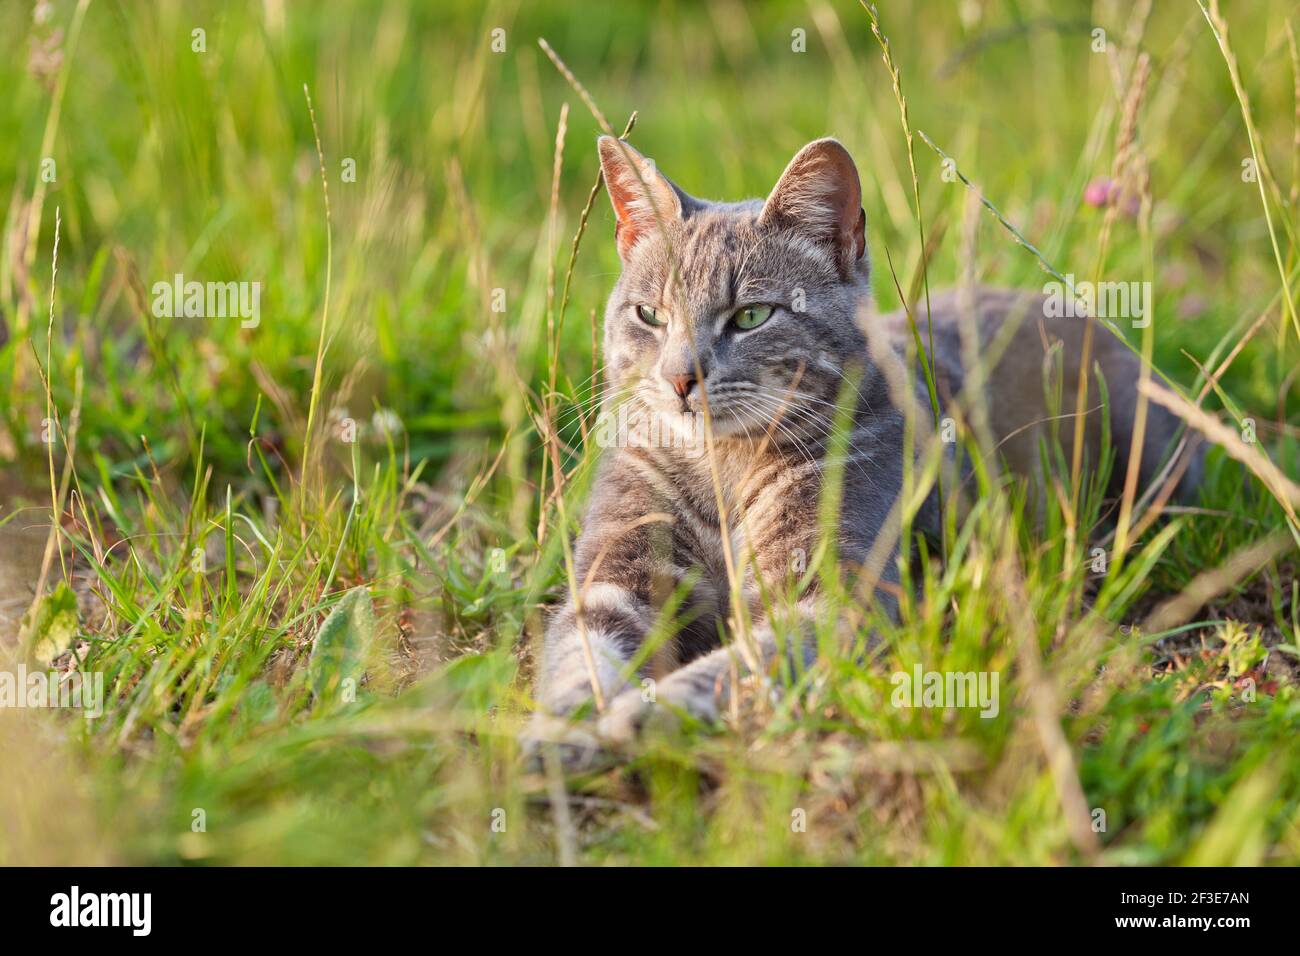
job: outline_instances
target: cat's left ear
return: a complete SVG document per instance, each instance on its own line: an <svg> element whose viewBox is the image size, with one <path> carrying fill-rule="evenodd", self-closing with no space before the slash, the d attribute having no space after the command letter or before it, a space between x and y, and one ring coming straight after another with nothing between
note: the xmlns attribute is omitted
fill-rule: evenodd
<svg viewBox="0 0 1300 956"><path fill-rule="evenodd" d="M824 138L810 143L801 149L789 163L764 205L759 221L802 232L832 250L842 273L848 275L856 261L865 255L865 213L862 207L861 185L854 161L845 147L833 138Z"/></svg>
<svg viewBox="0 0 1300 956"><path fill-rule="evenodd" d="M616 238L620 256L626 259L633 246L642 238L665 226L683 219L696 205L695 201L659 172L653 162L624 141L605 135L597 139L603 178L617 218Z"/></svg>

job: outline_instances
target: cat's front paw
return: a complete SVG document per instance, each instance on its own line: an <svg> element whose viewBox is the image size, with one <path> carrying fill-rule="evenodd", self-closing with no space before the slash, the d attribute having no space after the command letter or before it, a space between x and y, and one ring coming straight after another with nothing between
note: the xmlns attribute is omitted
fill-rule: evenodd
<svg viewBox="0 0 1300 956"><path fill-rule="evenodd" d="M629 743L637 739L651 714L654 704L644 700L639 690L624 692L612 700L605 712L600 715L597 721L597 733L601 740L609 744L617 746Z"/></svg>
<svg viewBox="0 0 1300 956"><path fill-rule="evenodd" d="M604 752L591 724L575 723L568 719L546 714L536 714L520 735L523 762L527 771L540 773L545 770L548 752L554 754L565 772L577 772L596 768L604 759Z"/></svg>
<svg viewBox="0 0 1300 956"><path fill-rule="evenodd" d="M671 734L680 727L682 714L687 708L687 703L670 694L665 696L662 692L652 698L639 689L633 689L624 692L614 699L597 720L597 736L605 743L612 746L621 746L634 742L649 733Z"/></svg>

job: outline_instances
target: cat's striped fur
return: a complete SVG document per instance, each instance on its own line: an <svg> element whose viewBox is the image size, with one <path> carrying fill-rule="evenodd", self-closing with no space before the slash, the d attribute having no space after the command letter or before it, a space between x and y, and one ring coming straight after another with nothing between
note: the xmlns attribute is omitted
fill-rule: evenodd
<svg viewBox="0 0 1300 956"><path fill-rule="evenodd" d="M556 730L545 717L565 717L594 701L593 721L561 731L563 739L584 744L628 738L654 712L679 709L710 719L726 705L736 676L769 669L781 652L776 634L799 634L799 622L776 629L764 617L759 585L788 594L816 551L828 446L838 404L853 407L835 544L845 573L870 573L877 600L893 611L898 577L897 498L902 485L905 407L922 426L930 413L924 394L906 385L898 352L900 316L873 316L859 177L847 150L830 138L811 143L795 156L767 200L713 204L686 195L627 144L604 136L598 143L604 178L614 206L623 269L604 314L605 405L659 425L656 441L627 440L604 452L575 551L577 591L550 619L537 682L542 713L532 730L536 739ZM1011 467L1033 475L1044 411L1043 355L1058 340L1064 355L1063 394L1072 397L1084 319L1045 319L1041 298L981 289L973 297L945 296L934 301L936 364L945 401L960 393L964 380L959 322L964 313L985 345L1009 317L1021 324L987 395L991 426ZM1097 330L1093 349L1110 385L1112 431L1121 457L1115 473L1122 476L1137 379L1137 360L1105 330ZM1149 482L1175 433L1176 420L1153 406L1141 474ZM731 580L752 620L753 641L740 648L724 641L736 609ZM820 587L814 578L795 597L795 616L817 615ZM937 531L938 503L932 496L916 518L918 531ZM1097 461L1100 409L1088 429L1090 461ZM642 649L658 622L660 641L648 656ZM771 307L771 315L754 328L740 328ZM802 646L785 649L796 662L810 652Z"/></svg>

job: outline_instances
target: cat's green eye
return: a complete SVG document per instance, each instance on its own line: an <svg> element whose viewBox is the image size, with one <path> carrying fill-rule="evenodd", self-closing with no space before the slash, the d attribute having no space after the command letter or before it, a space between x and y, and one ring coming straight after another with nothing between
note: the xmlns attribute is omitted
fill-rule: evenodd
<svg viewBox="0 0 1300 956"><path fill-rule="evenodd" d="M637 315L645 324L655 327L660 327L665 326L666 322L658 318L655 309L644 305L637 305L636 310Z"/></svg>
<svg viewBox="0 0 1300 956"><path fill-rule="evenodd" d="M739 310L732 316L732 321L738 329L745 330L754 329L766 322L772 315L774 310L771 306L761 305L752 305Z"/></svg>

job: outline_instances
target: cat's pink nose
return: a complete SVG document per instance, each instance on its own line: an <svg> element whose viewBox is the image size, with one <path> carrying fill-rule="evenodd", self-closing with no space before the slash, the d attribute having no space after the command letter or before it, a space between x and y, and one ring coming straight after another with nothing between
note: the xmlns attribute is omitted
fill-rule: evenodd
<svg viewBox="0 0 1300 956"><path fill-rule="evenodd" d="M683 373L685 374L669 375L665 376L678 396L685 399L689 394L697 379L693 373Z"/></svg>

